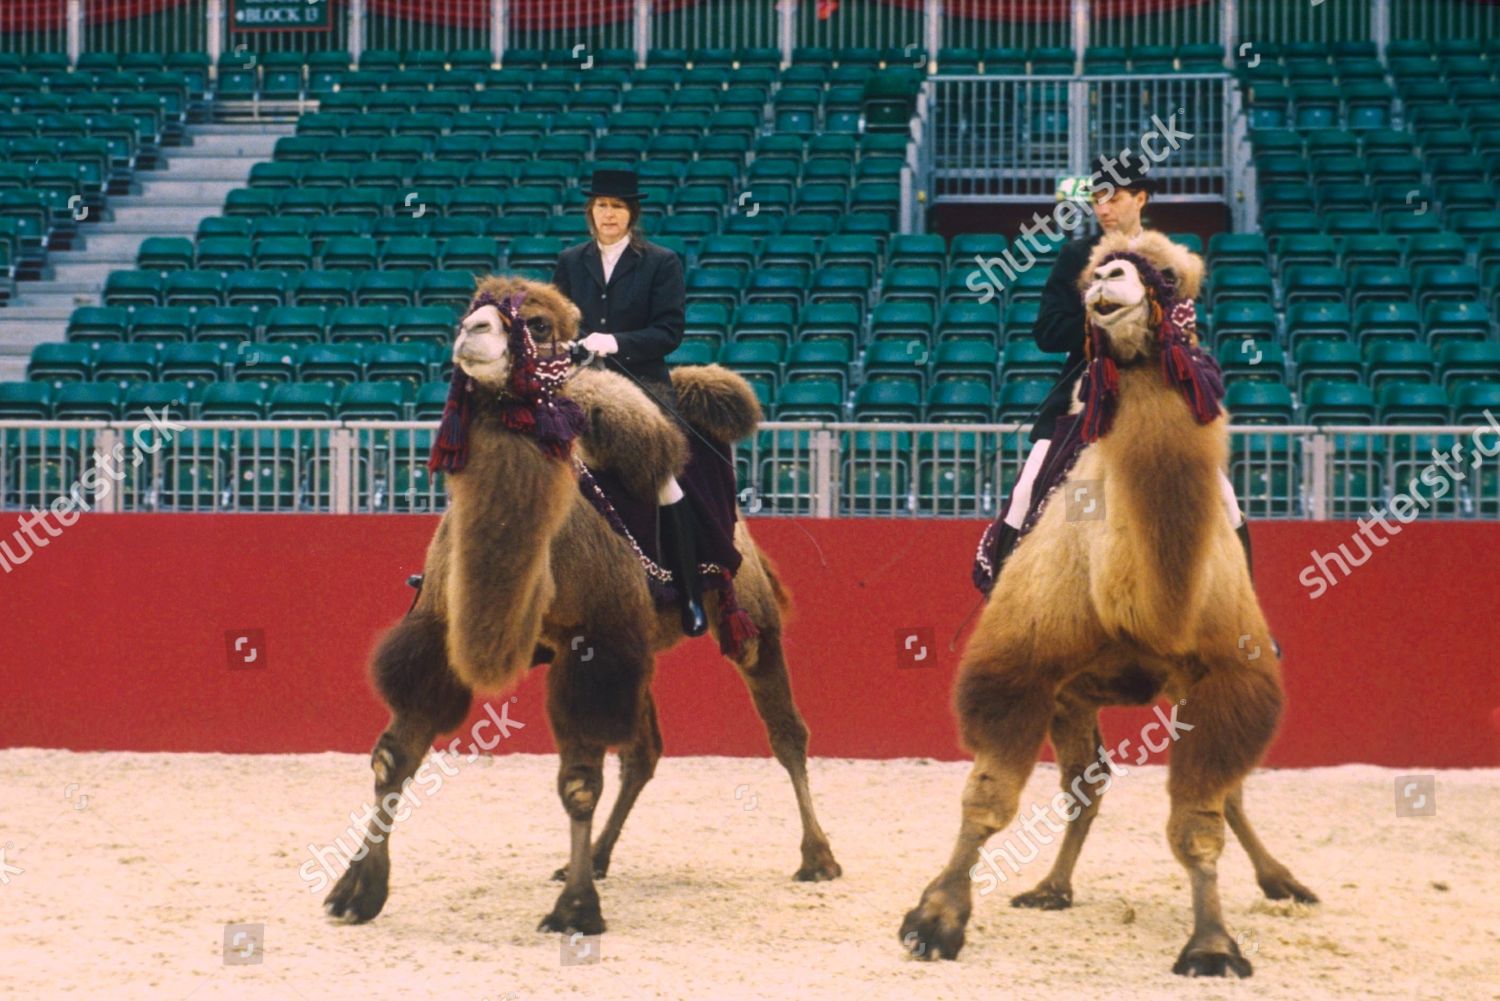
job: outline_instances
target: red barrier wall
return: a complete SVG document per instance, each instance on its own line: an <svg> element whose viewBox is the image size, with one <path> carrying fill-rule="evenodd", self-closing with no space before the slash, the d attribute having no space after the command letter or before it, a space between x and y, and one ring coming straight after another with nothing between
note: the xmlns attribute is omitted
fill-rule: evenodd
<svg viewBox="0 0 1500 1001"><path fill-rule="evenodd" d="M417 569L436 519L398 516L86 515L1 578L0 746L133 750L252 752L366 751L387 720L365 677L366 658L379 632L405 612L411 596L404 577ZM1267 763L1288 767L1364 762L1403 767L1500 766L1500 618L1494 610L1500 587L1500 524L1413 524L1316 601L1297 579L1314 547L1325 553L1351 538L1351 523L1256 523L1257 584L1284 653L1288 709ZM948 643L977 602L967 577L979 524L936 520L765 520L754 521L754 532L782 569L798 606L787 633L796 696L813 732L812 752L823 756L959 758L948 698L958 654ZM676 650L659 667L656 688L668 754L765 755L768 743L736 675L706 639ZM501 750L549 751L539 669L506 709L523 724ZM1150 713L1115 709L1104 722L1110 742L1137 734ZM0 539L9 542L13 519L5 518ZM233 637L255 631L236 654ZM902 667L926 645L929 656ZM920 636L908 653L901 638Z"/></svg>

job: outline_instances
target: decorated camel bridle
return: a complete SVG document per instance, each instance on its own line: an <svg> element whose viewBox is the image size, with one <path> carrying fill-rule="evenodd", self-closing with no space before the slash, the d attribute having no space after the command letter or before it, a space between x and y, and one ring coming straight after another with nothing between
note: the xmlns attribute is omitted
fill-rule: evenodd
<svg viewBox="0 0 1500 1001"><path fill-rule="evenodd" d="M571 443L586 428L586 416L578 404L560 393L574 369L567 342L558 340L555 328L544 342L549 350L541 353L527 321L519 315L525 296L522 292L504 299L485 292L472 300L465 317L486 306L497 307L507 334L507 348L511 364L505 387L497 394L500 421L506 428L532 438L546 455L560 460L569 457ZM438 432L428 462L429 471L459 472L466 466L468 455L468 432L478 388L474 379L455 364Z"/></svg>
<svg viewBox="0 0 1500 1001"><path fill-rule="evenodd" d="M1198 423L1205 425L1220 415L1224 385L1217 362L1199 346L1196 331L1196 311L1192 299L1178 296L1175 283L1144 257L1128 250L1107 254L1099 265L1119 259L1133 264L1144 283L1150 307L1150 328L1157 333L1161 351L1161 363L1164 380L1180 391ZM1079 393L1084 405L1080 431L1084 442L1095 442L1109 432L1118 406L1119 368L1109 349L1109 333L1091 319L1085 342L1086 366Z"/></svg>

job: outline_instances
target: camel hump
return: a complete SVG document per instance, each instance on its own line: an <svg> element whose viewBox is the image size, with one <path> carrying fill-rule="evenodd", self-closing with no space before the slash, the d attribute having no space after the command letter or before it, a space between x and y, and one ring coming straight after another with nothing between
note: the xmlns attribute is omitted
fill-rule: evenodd
<svg viewBox="0 0 1500 1001"><path fill-rule="evenodd" d="M679 366L671 371L671 377L677 398L677 411L684 421L696 430L718 441L729 443L740 441L753 434L763 417L759 403L751 387L742 377L719 365Z"/></svg>
<svg viewBox="0 0 1500 1001"><path fill-rule="evenodd" d="M579 442L583 460L592 470L609 470L619 475L632 494L642 498L655 498L660 484L668 478L681 475L688 458L688 445L683 432L638 386L619 374L600 369L585 369L575 373L563 392L581 406L588 418L588 425Z"/></svg>

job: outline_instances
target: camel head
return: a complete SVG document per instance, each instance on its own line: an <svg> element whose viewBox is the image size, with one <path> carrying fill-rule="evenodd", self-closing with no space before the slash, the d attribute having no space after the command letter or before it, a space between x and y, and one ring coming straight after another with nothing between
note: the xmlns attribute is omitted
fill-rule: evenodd
<svg viewBox="0 0 1500 1001"><path fill-rule="evenodd" d="M1179 300L1192 301L1198 294L1204 269L1201 259L1160 233L1148 231L1132 238L1117 234L1107 235L1096 247L1080 279L1089 327L1102 330L1104 348L1122 367L1140 361L1161 347L1159 340L1164 314Z"/></svg>
<svg viewBox="0 0 1500 1001"><path fill-rule="evenodd" d="M1147 231L1133 237L1109 233L1097 244L1079 281L1086 309L1086 367L1075 388L1075 400L1082 413L1082 434L1085 441L1096 441L1111 428L1122 382L1120 371L1149 362L1158 364L1165 383L1181 392L1198 424L1208 423L1221 413L1222 377L1215 360L1197 345L1195 303L1203 278L1203 260L1160 233Z"/></svg>
<svg viewBox="0 0 1500 1001"><path fill-rule="evenodd" d="M461 472L467 463L469 426L477 405L498 409L502 427L531 436L545 454L563 459L586 419L576 405L556 395L573 371L567 348L578 334L581 311L553 286L515 276L494 276L481 281L455 341L449 392L427 467L432 471Z"/></svg>
<svg viewBox="0 0 1500 1001"><path fill-rule="evenodd" d="M488 278L479 283L475 300L491 298L504 304L521 297L516 312L523 325L518 327L494 304L481 305L463 320L453 348L453 363L480 386L498 392L505 389L511 374L513 359L521 352L525 337L533 342L538 360L545 361L566 353L568 343L578 338L581 314L577 307L552 285L508 275Z"/></svg>

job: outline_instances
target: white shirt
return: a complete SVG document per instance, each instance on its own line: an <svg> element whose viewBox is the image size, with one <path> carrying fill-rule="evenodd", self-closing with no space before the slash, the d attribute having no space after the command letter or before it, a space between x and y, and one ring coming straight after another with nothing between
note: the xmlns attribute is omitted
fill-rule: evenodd
<svg viewBox="0 0 1500 1001"><path fill-rule="evenodd" d="M603 272L606 284L610 281L613 271L629 242L628 237L623 237L612 245L608 246L598 244L602 260Z"/></svg>

